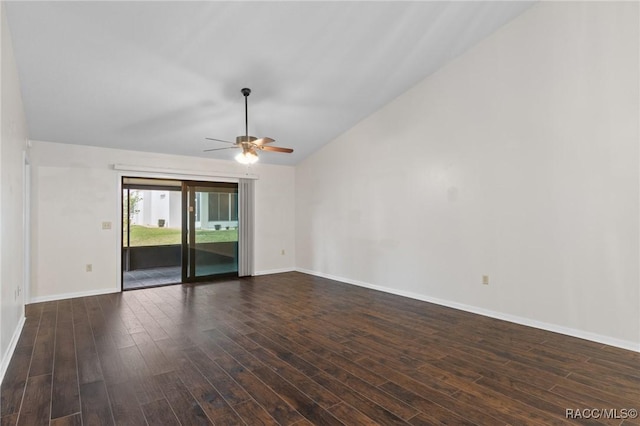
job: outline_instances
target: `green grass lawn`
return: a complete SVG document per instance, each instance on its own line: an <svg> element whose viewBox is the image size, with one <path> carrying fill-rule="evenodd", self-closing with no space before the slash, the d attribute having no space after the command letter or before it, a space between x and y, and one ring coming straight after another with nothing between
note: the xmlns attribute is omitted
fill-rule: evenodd
<svg viewBox="0 0 640 426"><path fill-rule="evenodd" d="M130 244L132 247L139 246L153 246L160 245L181 244L181 229L169 228L147 227L139 225L131 225ZM237 229L205 230L198 229L196 232L196 243L223 242L232 242L238 240ZM123 245L126 245L126 232L123 239Z"/></svg>

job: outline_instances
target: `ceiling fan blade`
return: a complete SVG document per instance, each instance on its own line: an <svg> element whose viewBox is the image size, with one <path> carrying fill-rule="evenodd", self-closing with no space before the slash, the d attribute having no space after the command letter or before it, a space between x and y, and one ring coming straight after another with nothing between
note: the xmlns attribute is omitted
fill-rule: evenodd
<svg viewBox="0 0 640 426"><path fill-rule="evenodd" d="M232 144L236 144L233 142L212 138L204 138L207 140L222 142Z"/></svg>
<svg viewBox="0 0 640 426"><path fill-rule="evenodd" d="M258 139L252 142L255 144L258 145L264 145L266 144L275 142L275 140L271 138L265 137L263 138Z"/></svg>
<svg viewBox="0 0 640 426"><path fill-rule="evenodd" d="M277 152L290 153L292 153L294 149L286 148L271 146L259 146L259 148L260 150Z"/></svg>
<svg viewBox="0 0 640 426"><path fill-rule="evenodd" d="M208 149L202 151L204 152L208 152L221 150L230 149L238 148L238 146L233 146L231 147L226 147L220 148Z"/></svg>
<svg viewBox="0 0 640 426"><path fill-rule="evenodd" d="M207 140L221 142L234 145L230 147L207 149L202 152L209 152L232 148L242 148L244 156L251 154L254 162L257 158L257 150L287 153L292 153L293 149L266 145L275 142L275 140L269 137L257 138L248 134L248 97L252 91L248 88L243 88L241 91L244 97L245 109L245 135L236 137L236 142L232 142L214 138L204 138Z"/></svg>

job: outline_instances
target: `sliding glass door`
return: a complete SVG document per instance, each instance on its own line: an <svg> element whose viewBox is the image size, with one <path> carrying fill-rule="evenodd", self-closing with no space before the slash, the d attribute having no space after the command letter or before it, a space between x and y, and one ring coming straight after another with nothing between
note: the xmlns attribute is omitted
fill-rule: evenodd
<svg viewBox="0 0 640 426"><path fill-rule="evenodd" d="M183 253L182 264L183 282L190 282L203 280L220 275L237 275L238 271L238 185L234 183L204 182L183 182L183 213Z"/></svg>
<svg viewBox="0 0 640 426"><path fill-rule="evenodd" d="M123 215L122 230L122 288L126 290L154 286L179 283L181 279L182 229L182 182L178 180L170 180L124 177L122 184L123 191L122 198Z"/></svg>
<svg viewBox="0 0 640 426"><path fill-rule="evenodd" d="M123 211L122 234L122 286L124 290L185 282L201 281L217 276L238 275L238 183L197 182L177 180L123 177L122 207Z"/></svg>

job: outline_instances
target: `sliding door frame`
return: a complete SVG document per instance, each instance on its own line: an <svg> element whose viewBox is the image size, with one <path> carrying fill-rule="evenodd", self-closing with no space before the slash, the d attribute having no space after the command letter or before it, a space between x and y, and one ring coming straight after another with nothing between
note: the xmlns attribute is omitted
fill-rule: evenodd
<svg viewBox="0 0 640 426"><path fill-rule="evenodd" d="M124 287L125 283L124 277L125 269L129 267L129 253L127 256L126 264L123 258L122 251L125 246L124 243L127 242L126 247L130 249L130 238L131 228L130 218L131 216L129 199L131 194L131 190L142 190L146 189L151 190L177 191L178 185L163 185L159 182L166 181L182 182L182 179L171 177L155 177L127 175L123 174L119 176L120 188L120 216L124 215L125 203L124 191L127 191L126 220L127 231L126 240L124 235L125 225L124 220L120 220L119 258L120 270L120 291L125 291ZM150 184L133 184L125 183L125 179L139 179L152 182L157 180L158 184L148 183Z"/></svg>
<svg viewBox="0 0 640 426"><path fill-rule="evenodd" d="M257 180L259 176L249 173L209 173L206 171L198 171L146 166L122 164L116 163L113 167L117 174L117 181L119 202L117 215L122 215L124 207L123 191L125 188L123 182L123 178L134 178L156 180L171 180L183 182L199 182L204 184L219 183L228 183L239 184L239 178ZM124 266L122 262L122 256L119 252L116 261L119 271L118 276L120 280L119 287L120 292L124 290ZM124 231L123 227L124 223L120 220L119 250L122 250L123 237ZM214 276L214 278L207 278L203 280L211 280L218 276ZM231 276L237 276L237 274L231 274ZM182 252L182 257L186 254ZM183 227L185 222L183 219Z"/></svg>
<svg viewBox="0 0 640 426"><path fill-rule="evenodd" d="M238 191L239 184L235 182L205 181L182 180L182 270L182 283L189 283L209 281L219 278L238 277L238 269L234 272L221 273L201 276L196 275L196 256L195 207L196 193L195 188L199 187L210 188L222 187L233 188ZM238 246L240 242L238 239L235 254L236 263L238 263L239 250ZM239 202L238 197L236 197L236 202ZM235 210L238 211L238 205Z"/></svg>

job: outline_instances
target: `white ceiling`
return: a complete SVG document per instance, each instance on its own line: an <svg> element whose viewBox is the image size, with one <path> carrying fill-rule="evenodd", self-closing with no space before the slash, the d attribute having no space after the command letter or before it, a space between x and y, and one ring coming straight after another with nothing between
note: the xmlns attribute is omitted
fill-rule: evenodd
<svg viewBox="0 0 640 426"><path fill-rule="evenodd" d="M532 2L87 2L5 2L21 82L30 138L37 140L226 159L232 159L235 149L203 154L202 150L225 145L203 139L209 137L231 140L245 132L242 87L250 87L249 108L249 133L257 137L268 136L278 140L274 145L294 148L294 154L260 153L261 161L276 164L295 164L360 121L531 6Z"/></svg>

